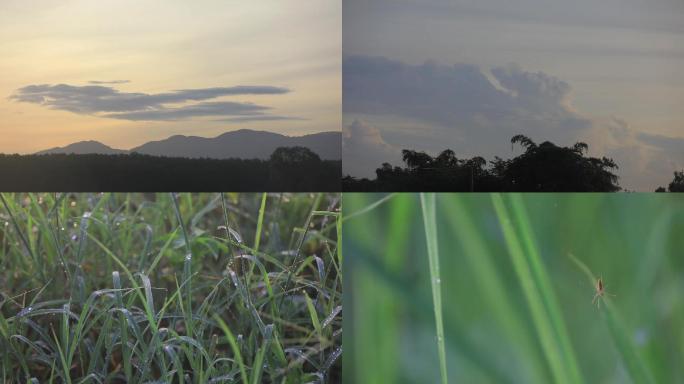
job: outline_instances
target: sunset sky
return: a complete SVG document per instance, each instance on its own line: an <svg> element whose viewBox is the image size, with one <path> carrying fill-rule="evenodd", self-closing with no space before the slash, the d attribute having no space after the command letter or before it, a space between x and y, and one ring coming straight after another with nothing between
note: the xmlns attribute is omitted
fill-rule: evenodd
<svg viewBox="0 0 684 384"><path fill-rule="evenodd" d="M409 148L435 153L447 148L453 149L460 158L482 155L491 160L495 154L507 159L521 153L520 147L511 149L510 138L520 132L539 142L548 140L569 147L577 140L589 143L590 155L613 157L619 165L620 185L626 189L650 191L673 180L673 171L684 169L684 2L680 0L611 0L597 1L524 0L516 1L494 0L348 0L343 10L343 88L344 172L357 176L374 177L374 170L384 161L400 166L400 149Z"/></svg>
<svg viewBox="0 0 684 384"><path fill-rule="evenodd" d="M207 0L194 2L177 0L2 0L0 7L0 153L30 153L83 140L97 140L116 148L127 149L151 140L159 140L175 134L213 136L232 130L246 128L294 135L341 130L341 2L332 0L285 2L277 0L243 1Z"/></svg>

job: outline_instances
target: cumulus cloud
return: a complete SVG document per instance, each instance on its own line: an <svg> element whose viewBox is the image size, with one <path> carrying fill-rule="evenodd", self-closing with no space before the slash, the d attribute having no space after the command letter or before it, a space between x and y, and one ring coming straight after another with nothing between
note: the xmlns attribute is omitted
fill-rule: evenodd
<svg viewBox="0 0 684 384"><path fill-rule="evenodd" d="M551 129L566 132L570 136L576 135L575 131L589 127L591 122L571 109L569 100L570 86L561 80L540 72L534 73L527 72L514 65L492 69L490 73L485 73L478 67L470 64L442 65L429 61L421 65L412 65L382 57L347 56L343 62L344 86L344 113L349 114L391 115L429 122L453 130L488 136L496 135L498 140L517 133L540 134Z"/></svg>
<svg viewBox="0 0 684 384"><path fill-rule="evenodd" d="M270 107L243 102L204 101L225 96L247 95L282 94L290 92L287 88L268 86L242 86L176 90L169 92L154 94L123 92L111 87L98 85L78 86L63 84L52 85L44 84L40 85L30 85L19 89L9 98L16 101L38 104L54 109L69 111L74 113L94 115L102 117L130 120L176 120L197 117L236 116L253 116L263 118ZM199 102L194 104L187 104L189 102ZM173 106L184 103L187 105Z"/></svg>
<svg viewBox="0 0 684 384"><path fill-rule="evenodd" d="M384 162L388 162L396 164L400 159L400 150L389 144L384 140L378 128L359 120L355 120L350 124L343 127L343 141L342 145L343 159L343 172L350 175L373 178L374 174L374 170Z"/></svg>
<svg viewBox="0 0 684 384"><path fill-rule="evenodd" d="M620 167L619 172L621 186L631 190L652 191L659 185L666 185L671 179L674 171L684 169L684 138L647 133L638 130L628 124L625 120L616 117L592 119L592 128L586 131L578 140L587 142L590 146L590 153L595 156L604 156L613 158Z"/></svg>
<svg viewBox="0 0 684 384"><path fill-rule="evenodd" d="M576 112L570 104L571 87L565 82L541 72L528 72L513 64L495 68L487 73L474 65L467 64L443 65L429 61L417 66L382 57L348 56L343 59L343 109L347 118L363 117L377 125L385 118L395 123L402 120L404 127L415 121L413 132L399 131L396 127L383 125L383 132L403 136L400 147L422 150L453 149L463 157L478 155L490 157L494 155L504 156L510 150L509 139L516 134L525 134L536 140L552 140L561 144L570 143L592 125L591 120ZM374 141L365 139L364 145L368 146ZM425 137L432 138L433 143L426 143ZM347 143L349 148L355 145L356 141ZM350 162L359 161L351 157Z"/></svg>

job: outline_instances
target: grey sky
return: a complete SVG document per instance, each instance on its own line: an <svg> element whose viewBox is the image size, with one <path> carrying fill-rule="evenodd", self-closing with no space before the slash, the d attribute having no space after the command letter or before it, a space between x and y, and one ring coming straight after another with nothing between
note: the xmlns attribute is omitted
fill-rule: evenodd
<svg viewBox="0 0 684 384"><path fill-rule="evenodd" d="M530 135L537 141L550 140L566 146L583 139L589 143L591 154L613 156L620 166L621 186L631 189L651 190L672 180L672 171L684 168L684 148L679 147L684 136L684 2L680 0L562 1L534 0L511 1L495 0L467 1L345 0L343 10L343 52L346 64L343 73L344 88L345 170L361 176L372 176L377 159L365 159L358 140L349 140L350 135L364 127L371 129L374 142L382 139L387 160L398 161L387 146L399 149L406 147L434 151L450 147L463 155L513 156L508 141L513 131ZM383 92L380 80L358 74L360 61L384 60L410 68L396 79L384 78L394 91ZM510 95L522 89L539 89L540 83L556 85L558 100L541 93L533 94L524 101ZM396 89L402 86L422 92L418 103ZM428 65L442 73L428 82ZM585 123L570 129L558 119ZM440 82L439 77L448 72L453 80ZM456 80L458 76L471 78L469 83ZM394 103L405 103L392 110L389 106ZM358 72L347 82L351 69ZM407 81L408 72L417 77ZM372 89L379 93L372 96L367 92ZM356 121L355 129L348 128Z"/></svg>

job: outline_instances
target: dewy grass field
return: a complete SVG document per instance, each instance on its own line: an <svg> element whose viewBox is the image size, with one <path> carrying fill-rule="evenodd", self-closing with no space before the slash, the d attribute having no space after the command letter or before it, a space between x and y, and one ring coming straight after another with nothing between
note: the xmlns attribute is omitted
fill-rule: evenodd
<svg viewBox="0 0 684 384"><path fill-rule="evenodd" d="M338 194L1 194L0 205L0 376L2 383L273 383L336 382L341 381L342 253L336 242L341 234Z"/></svg>
<svg viewBox="0 0 684 384"><path fill-rule="evenodd" d="M344 232L346 304L344 381L351 383L434 383L443 382L468 383L684 383L684 291L684 198L678 195L642 194L605 195L601 194L423 194L344 194L345 219ZM446 373L441 369L442 341L445 346ZM436 270L432 258L436 254L439 264ZM440 290L441 300L434 293L435 285ZM439 321L443 322L443 339L439 330ZM601 277L601 292L596 286Z"/></svg>

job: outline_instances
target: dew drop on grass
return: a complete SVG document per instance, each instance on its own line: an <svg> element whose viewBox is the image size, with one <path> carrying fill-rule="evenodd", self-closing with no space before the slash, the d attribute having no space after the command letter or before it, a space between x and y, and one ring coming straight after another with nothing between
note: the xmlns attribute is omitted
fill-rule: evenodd
<svg viewBox="0 0 684 384"><path fill-rule="evenodd" d="M234 288L238 288L238 281L236 273L231 269L229 269L229 273L234 286L236 287Z"/></svg>
<svg viewBox="0 0 684 384"><path fill-rule="evenodd" d="M342 310L342 305L335 307L331 313L323 322L321 328L326 328L335 318Z"/></svg>
<svg viewBox="0 0 684 384"><path fill-rule="evenodd" d="M192 255L193 254L190 253L186 254L185 259L185 261L190 262L192 259Z"/></svg>
<svg viewBox="0 0 684 384"><path fill-rule="evenodd" d="M434 278L433 280L434 284L441 284L441 279L437 277L438 278Z"/></svg>
<svg viewBox="0 0 684 384"><path fill-rule="evenodd" d="M234 239L234 241L241 244L243 241L241 236L238 232L231 228L223 225L217 226L217 230L223 230L227 231L230 236Z"/></svg>
<svg viewBox="0 0 684 384"><path fill-rule="evenodd" d="M316 256L315 257L315 263L316 261L319 276L319 280L320 282L324 282L325 278L324 276L325 274L325 268L323 260L320 257Z"/></svg>
<svg viewBox="0 0 684 384"><path fill-rule="evenodd" d="M89 218L91 216L91 212L90 211L86 211L85 213L84 211L83 218Z"/></svg>
<svg viewBox="0 0 684 384"><path fill-rule="evenodd" d="M23 308L17 315L17 317L22 317L28 315L33 309L30 305L29 307Z"/></svg>
<svg viewBox="0 0 684 384"><path fill-rule="evenodd" d="M167 354L172 358L174 358L175 357L175 353L173 349L170 345L165 345L163 348L166 354Z"/></svg>
<svg viewBox="0 0 684 384"><path fill-rule="evenodd" d="M9 226L9 222L7 221L6 220L4 224L6 227Z"/></svg>
<svg viewBox="0 0 684 384"><path fill-rule="evenodd" d="M324 364L323 369L324 371L328 371L330 368L335 362L342 354L342 346L338 347L330 354L328 358Z"/></svg>

